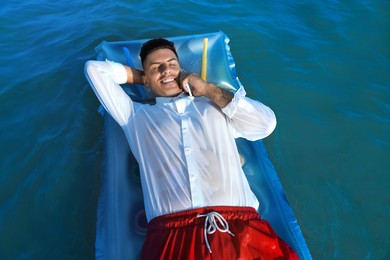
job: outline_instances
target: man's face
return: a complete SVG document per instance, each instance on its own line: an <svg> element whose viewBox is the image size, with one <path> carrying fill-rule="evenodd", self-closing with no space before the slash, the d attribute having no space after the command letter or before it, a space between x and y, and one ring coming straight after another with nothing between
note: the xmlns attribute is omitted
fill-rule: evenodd
<svg viewBox="0 0 390 260"><path fill-rule="evenodd" d="M182 90L178 83L178 79L180 72L180 65L176 56L175 53L168 49L159 49L149 53L144 62L144 70L145 76L143 76L144 85L150 87L153 92L158 96L168 97L172 96L176 96L182 92Z"/></svg>

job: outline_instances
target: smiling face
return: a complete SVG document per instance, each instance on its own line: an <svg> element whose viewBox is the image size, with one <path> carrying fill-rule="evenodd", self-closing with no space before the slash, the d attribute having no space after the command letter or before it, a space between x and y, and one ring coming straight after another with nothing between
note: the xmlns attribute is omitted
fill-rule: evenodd
<svg viewBox="0 0 390 260"><path fill-rule="evenodd" d="M177 57L173 51L169 49L164 48L162 49L158 49L148 54L145 60L143 65L145 74L143 77L144 85L151 88L151 89L156 96L169 97L176 96L182 92L182 90L178 83L178 79L180 71L180 65Z"/></svg>

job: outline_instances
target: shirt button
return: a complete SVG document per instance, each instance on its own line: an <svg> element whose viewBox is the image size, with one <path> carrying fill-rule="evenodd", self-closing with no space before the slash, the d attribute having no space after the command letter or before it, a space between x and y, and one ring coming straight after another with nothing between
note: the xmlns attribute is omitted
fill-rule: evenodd
<svg viewBox="0 0 390 260"><path fill-rule="evenodd" d="M187 155L191 152L191 148L185 148L184 150L186 155Z"/></svg>

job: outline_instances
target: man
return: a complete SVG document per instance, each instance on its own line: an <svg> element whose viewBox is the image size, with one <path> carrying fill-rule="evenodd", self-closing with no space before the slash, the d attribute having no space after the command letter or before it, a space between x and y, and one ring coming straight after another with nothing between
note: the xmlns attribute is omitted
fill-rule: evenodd
<svg viewBox="0 0 390 260"><path fill-rule="evenodd" d="M260 204L252 191L242 170L234 138L243 137L249 140L258 140L271 134L277 124L273 111L261 103L245 97L245 91L241 88L234 94L203 80L195 74L183 72L173 43L164 39L153 39L143 44L140 54L143 71L110 61L88 61L85 68L91 85L100 101L108 112L122 128L126 136L132 152L139 164L147 219L149 223L147 235L142 252L142 259L207 259L211 257L218 259L271 259L278 258L297 259L295 252L283 241L279 238L266 221L262 221L256 210ZM119 85L124 83L141 84L150 89L157 96L155 105L143 104L132 101Z"/></svg>

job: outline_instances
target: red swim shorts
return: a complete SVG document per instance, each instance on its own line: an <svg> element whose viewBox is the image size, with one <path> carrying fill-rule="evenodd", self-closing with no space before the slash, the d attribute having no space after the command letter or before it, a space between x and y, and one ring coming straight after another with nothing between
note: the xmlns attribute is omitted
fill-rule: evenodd
<svg viewBox="0 0 390 260"><path fill-rule="evenodd" d="M189 210L157 217L151 220L148 227L148 233L141 254L141 258L146 260L159 259L229 259L298 259L297 255L273 230L267 221L263 220L253 207L238 207L218 206Z"/></svg>

